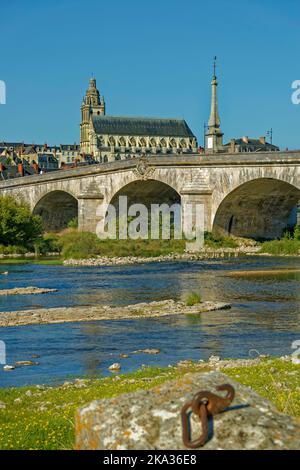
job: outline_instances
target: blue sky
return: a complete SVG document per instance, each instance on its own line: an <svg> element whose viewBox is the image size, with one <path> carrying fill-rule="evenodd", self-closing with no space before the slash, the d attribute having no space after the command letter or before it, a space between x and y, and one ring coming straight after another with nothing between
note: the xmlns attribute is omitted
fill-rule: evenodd
<svg viewBox="0 0 300 470"><path fill-rule="evenodd" d="M256 137L264 135L269 128L274 128L274 142L282 148L300 148L300 107L291 103L291 83L300 78L299 59L300 31L299 27L300 7L298 0L215 0L211 2L199 0L42 0L2 0L0 9L1 17L1 46L0 79L7 83L7 105L0 105L0 140L57 144L79 142L80 105L91 74L95 75L100 92L105 96L108 114L125 116L184 117L202 144L203 123L208 120L210 104L210 85L213 55L218 55L219 98L221 121L226 140L245 135Z"/></svg>

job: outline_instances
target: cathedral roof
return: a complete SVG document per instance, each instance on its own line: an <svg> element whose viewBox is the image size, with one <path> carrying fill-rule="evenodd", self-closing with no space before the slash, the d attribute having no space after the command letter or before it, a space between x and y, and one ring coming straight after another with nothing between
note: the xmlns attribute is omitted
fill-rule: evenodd
<svg viewBox="0 0 300 470"><path fill-rule="evenodd" d="M156 118L134 117L122 117L99 115L101 116L93 116L93 122L94 128L96 133L101 135L105 134L116 135L145 136L177 137L186 137L193 138L194 136L184 119L164 119Z"/></svg>

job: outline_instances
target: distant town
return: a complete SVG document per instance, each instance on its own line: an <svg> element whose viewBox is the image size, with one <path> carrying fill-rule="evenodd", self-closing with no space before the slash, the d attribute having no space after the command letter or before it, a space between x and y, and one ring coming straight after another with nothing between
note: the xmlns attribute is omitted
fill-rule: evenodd
<svg viewBox="0 0 300 470"><path fill-rule="evenodd" d="M272 142L272 129L267 133L270 141L264 136L257 138L250 138L246 136L235 138L224 144L218 108L217 93L218 84L214 65L214 72L211 84L211 111L208 125L204 127L205 146L199 145L196 137L184 119L167 119L140 117L123 117L106 115L106 107L104 99L97 88L96 79L91 78L81 106L80 143L54 145L0 141L0 179L4 180L60 170L66 170L75 167L154 155L207 154L227 153L232 154L244 152L269 152L280 151Z"/></svg>

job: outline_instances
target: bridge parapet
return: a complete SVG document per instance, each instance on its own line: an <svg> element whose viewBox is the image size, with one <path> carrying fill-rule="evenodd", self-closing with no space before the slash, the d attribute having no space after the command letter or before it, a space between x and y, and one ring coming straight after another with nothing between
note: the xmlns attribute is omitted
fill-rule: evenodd
<svg viewBox="0 0 300 470"><path fill-rule="evenodd" d="M214 167L218 168L239 166L244 167L262 165L293 165L300 166L300 150L296 151L270 152L250 153L228 154L204 155L194 154L182 155L142 157L138 159L123 160L107 163L98 164L46 173L42 175L35 175L11 179L0 182L0 190L10 187L14 187L30 185L59 180L87 177L93 175L97 175L122 171L129 170L136 167L141 160L145 161L147 165L158 167L189 167L210 168Z"/></svg>

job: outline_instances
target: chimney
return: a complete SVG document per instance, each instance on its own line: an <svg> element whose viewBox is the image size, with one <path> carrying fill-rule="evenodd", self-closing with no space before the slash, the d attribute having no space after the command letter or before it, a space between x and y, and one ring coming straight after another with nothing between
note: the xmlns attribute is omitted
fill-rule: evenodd
<svg viewBox="0 0 300 470"><path fill-rule="evenodd" d="M248 136L244 136L242 139L243 142L247 144L249 143L249 140Z"/></svg>
<svg viewBox="0 0 300 470"><path fill-rule="evenodd" d="M264 137L260 137L259 140L259 142L264 145L266 144L266 137L262 136Z"/></svg>
<svg viewBox="0 0 300 470"><path fill-rule="evenodd" d="M24 176L24 170L23 165L24 164L20 163L18 165L18 172L20 176Z"/></svg>
<svg viewBox="0 0 300 470"><path fill-rule="evenodd" d="M236 149L236 144L235 146L236 142L235 139L231 139L230 146L230 153L235 153Z"/></svg>
<svg viewBox="0 0 300 470"><path fill-rule="evenodd" d="M32 167L33 167L35 173L38 174L39 172L39 167L37 163L33 161L32 163Z"/></svg>

